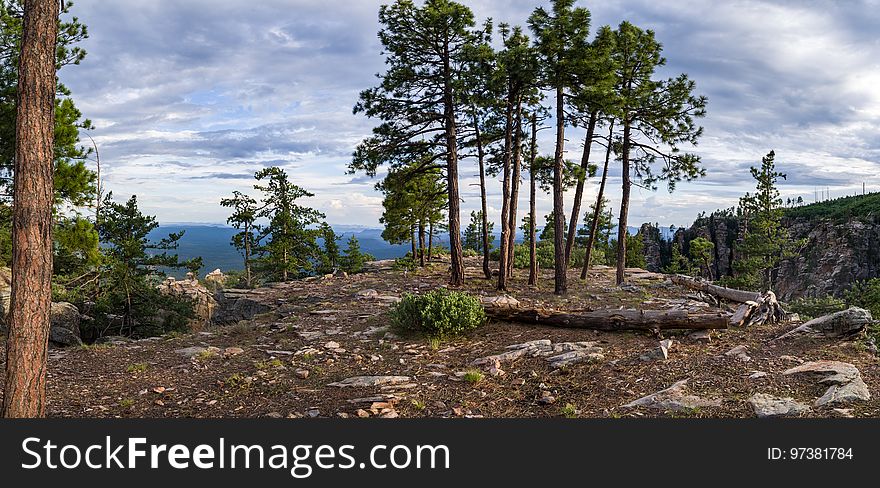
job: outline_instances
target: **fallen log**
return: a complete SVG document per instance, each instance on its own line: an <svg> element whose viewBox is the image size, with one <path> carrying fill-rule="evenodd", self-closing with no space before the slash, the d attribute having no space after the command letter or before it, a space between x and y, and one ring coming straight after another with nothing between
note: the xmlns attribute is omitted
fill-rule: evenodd
<svg viewBox="0 0 880 488"><path fill-rule="evenodd" d="M670 280L674 283L691 289L711 294L715 296L739 303L754 302L758 302L762 297L760 293L723 287L704 281L695 279L691 277L682 275L672 275Z"/></svg>
<svg viewBox="0 0 880 488"><path fill-rule="evenodd" d="M686 329L728 329L729 315L725 313L705 313L691 314L684 310L627 310L609 309L583 312L565 312L541 309L526 309L515 307L503 307L485 306L485 312L491 318L504 321L536 324L567 328L579 328L606 331Z"/></svg>
<svg viewBox="0 0 880 488"><path fill-rule="evenodd" d="M823 335L828 338L837 338L854 336L862 332L874 322L870 311L855 307L849 309L813 319L778 337L773 340L780 340L799 335Z"/></svg>

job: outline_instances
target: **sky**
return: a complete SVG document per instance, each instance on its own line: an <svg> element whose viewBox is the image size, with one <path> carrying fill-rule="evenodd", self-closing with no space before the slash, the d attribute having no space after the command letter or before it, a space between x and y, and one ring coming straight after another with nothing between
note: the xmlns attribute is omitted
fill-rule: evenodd
<svg viewBox="0 0 880 488"><path fill-rule="evenodd" d="M65 67L60 74L81 110L96 126L90 133L99 147L104 187L121 199L137 193L142 210L163 222L223 223L229 213L218 201L236 190L251 191L254 171L270 166L286 168L295 183L315 194L307 204L325 213L329 223L380 227L381 195L373 189L375 179L345 173L353 150L377 122L351 112L360 91L374 85L384 62L377 36L379 6L390 0L77 0L71 12L89 27L90 38L81 44L89 53L81 65ZM592 11L592 30L626 20L655 31L668 63L657 76L668 77L686 72L709 101L700 145L686 149L700 155L708 176L696 182L679 184L674 193L633 188L629 224L688 225L701 212L734 206L741 195L755 187L748 170L772 149L776 151L777 168L789 176L780 186L782 196L813 201L818 188L834 197L880 189L880 9L880 0L848 1L770 1L624 0L579 3ZM524 25L531 11L549 0L463 0L478 18ZM480 204L476 162L464 159L460 164L463 221ZM583 144L583 131L567 130L566 157L579 162ZM489 180L489 216L500 221L500 182ZM619 206L620 170L612 171L607 190L615 209ZM553 131L545 130L538 139L541 152L553 154ZM596 198L598 178L588 181L584 206ZM551 197L539 196L539 216L552 211ZM566 208L571 208L572 192L567 195ZM526 191L519 208L527 208Z"/></svg>

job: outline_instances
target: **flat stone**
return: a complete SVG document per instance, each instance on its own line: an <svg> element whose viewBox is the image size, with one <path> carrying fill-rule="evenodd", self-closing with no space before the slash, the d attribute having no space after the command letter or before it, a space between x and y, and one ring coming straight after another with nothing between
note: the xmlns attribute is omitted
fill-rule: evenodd
<svg viewBox="0 0 880 488"><path fill-rule="evenodd" d="M782 375L801 375L806 374L811 375L822 376L818 383L843 385L861 377L859 370L853 364L837 361L824 360L807 362L787 370Z"/></svg>
<svg viewBox="0 0 880 488"><path fill-rule="evenodd" d="M707 407L721 407L721 400L717 399L707 399L689 393L689 389L687 385L689 380L685 379L677 382L668 388L644 397L638 399L623 406L625 408L645 407L667 411L684 411Z"/></svg>
<svg viewBox="0 0 880 488"><path fill-rule="evenodd" d="M325 348L330 349L338 349L341 347L340 344L334 341L328 341L324 346Z"/></svg>
<svg viewBox="0 0 880 488"><path fill-rule="evenodd" d="M177 354L187 357L193 357L197 355L207 351L207 347L193 346L191 347L176 349L174 352Z"/></svg>
<svg viewBox="0 0 880 488"><path fill-rule="evenodd" d="M354 377L350 377L338 382L330 383L329 386L342 387L370 387L390 385L397 385L409 382L412 379L408 376L358 376Z"/></svg>
<svg viewBox="0 0 880 488"><path fill-rule="evenodd" d="M224 349L224 356L230 357L232 356L236 356L244 353L244 349L240 347L228 347Z"/></svg>
<svg viewBox="0 0 880 488"><path fill-rule="evenodd" d="M752 406L756 415L760 418L787 416L798 416L809 411L810 407L789 397L782 398L762 393L757 393L750 398L749 402Z"/></svg>
<svg viewBox="0 0 880 488"><path fill-rule="evenodd" d="M711 334L709 330L698 330L689 334L687 337L689 340L699 342L711 342Z"/></svg>
<svg viewBox="0 0 880 488"><path fill-rule="evenodd" d="M767 373L762 371L754 371L749 375L749 379L758 379L763 378L767 376Z"/></svg>
<svg viewBox="0 0 880 488"><path fill-rule="evenodd" d="M748 356L746 346L742 345L735 347L723 354L729 357L734 357L744 362L747 362L751 360L750 356Z"/></svg>

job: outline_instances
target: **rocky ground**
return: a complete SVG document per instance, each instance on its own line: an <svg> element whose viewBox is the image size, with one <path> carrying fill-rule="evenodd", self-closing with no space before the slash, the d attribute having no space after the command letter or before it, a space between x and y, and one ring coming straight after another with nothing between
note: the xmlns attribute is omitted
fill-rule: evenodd
<svg viewBox="0 0 880 488"><path fill-rule="evenodd" d="M409 274L385 268L356 276L298 281L244 293L231 291L217 313L230 325L208 327L199 332L135 341L120 339L104 344L50 350L48 415L59 417L629 417L641 416L712 417L798 416L805 417L880 417L880 363L861 338L831 339L805 335L773 341L798 324L782 324L699 334L664 332L661 338L649 333L605 333L491 321L463 338L439 343L419 337L399 337L388 330L387 309L401 294L444 286L446 267L439 265ZM598 269L583 283L572 272L568 297L552 296L552 274L543 273L540 289L527 287L522 270L514 278L510 294L523 305L574 311L613 308L716 310L709 299L670 283L664 276L632 270L629 286L614 287L612 270ZM469 261L467 291L485 298L497 297L492 284L482 278L476 261Z"/></svg>

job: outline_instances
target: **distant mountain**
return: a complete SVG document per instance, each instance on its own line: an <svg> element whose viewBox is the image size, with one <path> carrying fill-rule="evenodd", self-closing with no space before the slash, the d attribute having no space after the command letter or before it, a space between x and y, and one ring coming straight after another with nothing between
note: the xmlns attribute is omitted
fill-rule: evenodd
<svg viewBox="0 0 880 488"><path fill-rule="evenodd" d="M179 248L175 251L183 260L201 256L204 262L205 273L218 268L224 271L243 270L243 257L231 244L231 239L238 231L230 227L218 225L184 223L178 224L161 225L150 234L150 238L157 240L169 234L184 231L184 235L179 242ZM378 259L388 259L400 257L409 251L409 245L390 245L381 238L382 230L353 226L333 226L341 236L340 245L344 250L348 239L352 234L357 237L364 252L371 254ZM168 273L179 278L186 271L172 271Z"/></svg>
<svg viewBox="0 0 880 488"><path fill-rule="evenodd" d="M224 271L243 270L243 257L231 244L231 239L238 231L228 226L193 223L174 223L160 226L149 235L151 239L157 240L169 234L184 231L184 235L179 242L179 246L176 252L182 260L202 256L205 273L217 269ZM335 225L334 230L342 237L339 244L343 250L346 246L347 240L352 235L356 236L364 252L371 254L378 259L391 259L404 256L410 249L409 245L392 245L381 239L382 229L351 225ZM449 244L448 234L436 237L434 243L448 248ZM180 277L186 273L182 270L168 270L169 275ZM661 227L661 233L667 240L671 235L668 227ZM636 234L638 227L628 227L629 234ZM493 246L498 246L498 238L493 236ZM522 242L522 236L520 232L516 242Z"/></svg>

